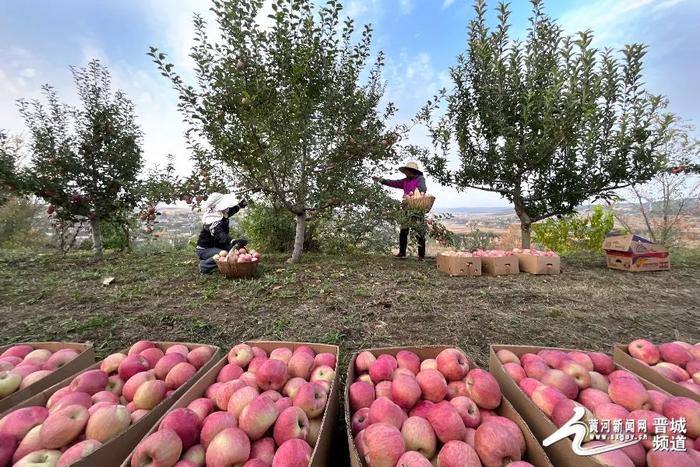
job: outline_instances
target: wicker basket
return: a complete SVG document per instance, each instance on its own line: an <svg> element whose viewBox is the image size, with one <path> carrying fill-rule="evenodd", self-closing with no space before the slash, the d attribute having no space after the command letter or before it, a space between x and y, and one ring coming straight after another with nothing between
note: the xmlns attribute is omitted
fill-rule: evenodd
<svg viewBox="0 0 700 467"><path fill-rule="evenodd" d="M419 198L405 198L404 201L410 208L420 210L426 213L430 211L435 201L435 196L426 196Z"/></svg>
<svg viewBox="0 0 700 467"><path fill-rule="evenodd" d="M241 263L223 262L217 261L216 263L220 273L226 277L231 278L245 278L253 276L257 269L258 262Z"/></svg>

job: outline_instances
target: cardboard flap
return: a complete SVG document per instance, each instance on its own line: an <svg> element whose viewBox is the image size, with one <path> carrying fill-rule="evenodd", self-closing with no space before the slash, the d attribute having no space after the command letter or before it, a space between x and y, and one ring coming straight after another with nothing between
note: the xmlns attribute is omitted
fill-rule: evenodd
<svg viewBox="0 0 700 467"><path fill-rule="evenodd" d="M603 249L607 251L619 251L639 254L659 252L667 252L669 251L665 248L656 244L650 240L638 235L630 234L628 235L611 235L606 237L603 243Z"/></svg>

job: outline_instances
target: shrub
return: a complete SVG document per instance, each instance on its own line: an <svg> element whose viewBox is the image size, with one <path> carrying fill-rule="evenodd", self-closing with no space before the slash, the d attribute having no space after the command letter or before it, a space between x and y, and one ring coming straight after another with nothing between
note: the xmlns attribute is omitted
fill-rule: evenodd
<svg viewBox="0 0 700 467"><path fill-rule="evenodd" d="M5 203L0 206L0 247L7 248L29 247L42 245L45 240L45 232L39 228L36 218L42 210L42 206L32 200L25 198L9 197Z"/></svg>
<svg viewBox="0 0 700 467"><path fill-rule="evenodd" d="M231 236L245 236L253 247L264 251L277 252L289 252L293 249L295 233L295 218L288 210L264 204L255 203L246 208L245 216L240 219L239 225L242 232L235 228L231 230Z"/></svg>
<svg viewBox="0 0 700 467"><path fill-rule="evenodd" d="M535 242L545 248L556 251L561 254L565 254L575 251L597 251L601 249L606 234L613 229L614 219L612 211L605 209L601 206L594 206L589 216L585 217L577 215L568 215L556 220L551 218L533 225L533 232Z"/></svg>

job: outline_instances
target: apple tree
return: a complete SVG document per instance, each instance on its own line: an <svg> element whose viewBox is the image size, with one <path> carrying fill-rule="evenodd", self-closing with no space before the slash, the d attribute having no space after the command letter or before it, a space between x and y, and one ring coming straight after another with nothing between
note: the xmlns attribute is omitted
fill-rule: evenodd
<svg viewBox="0 0 700 467"><path fill-rule="evenodd" d="M307 223L327 210L358 203L380 195L381 189L370 182L371 177L396 159L395 145L400 130L388 127L387 121L396 111L391 103L380 109L384 86L381 76L384 58L381 54L370 64L371 28L365 25L355 43L353 20L341 18L342 7L338 0L330 0L318 8L312 0L274 0L268 26L256 19L263 6L263 0L213 0L212 10L218 22L220 37L210 37L204 20L196 15L194 19L196 35L191 55L195 63L196 86L186 84L163 53L152 47L150 53L160 70L171 82L179 94L179 108L188 127L187 137L197 165L205 169L218 165L226 166L242 191L253 191L268 204L282 207L293 214L296 226L292 261L301 258Z"/></svg>
<svg viewBox="0 0 700 467"><path fill-rule="evenodd" d="M20 168L16 176L22 191L35 195L49 204L48 212L58 224L90 223L96 256L103 254L102 224L130 214L137 203L138 175L142 165L141 132L135 120L134 106L122 91L112 91L109 71L97 60L91 60L85 68L72 68L80 104L77 108L62 103L54 89L48 85L43 87L45 102L38 100L19 100L19 108L28 128L28 164Z"/></svg>
<svg viewBox="0 0 700 467"><path fill-rule="evenodd" d="M656 150L669 119L661 126L653 125L653 117L663 104L663 99L646 93L642 78L645 47L639 44L626 45L619 55L610 49L598 50L591 45L593 35L590 30L567 37L557 22L543 13L543 0L532 0L532 13L526 39L511 39L508 4L498 5L498 24L491 30L487 25L486 0L475 0L475 18L469 24L467 50L450 70L454 88L444 91L422 109L416 119L430 128L433 150L415 148L430 174L439 181L459 189L474 188L500 194L513 204L521 225L522 247L529 247L531 224L552 216L572 213L585 200L611 198L614 190L642 183L654 177L663 167L663 156ZM450 167L449 157L456 151L459 167ZM433 117L443 107L444 115Z"/></svg>

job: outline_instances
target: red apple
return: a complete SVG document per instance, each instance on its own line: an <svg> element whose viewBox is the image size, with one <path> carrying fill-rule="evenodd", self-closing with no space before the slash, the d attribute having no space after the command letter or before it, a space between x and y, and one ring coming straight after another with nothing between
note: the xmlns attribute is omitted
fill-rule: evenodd
<svg viewBox="0 0 700 467"><path fill-rule="evenodd" d="M150 372L146 371L144 372L137 373L124 383L121 395L129 402L133 400L135 394L137 389L143 384L148 381L152 381L157 378Z"/></svg>
<svg viewBox="0 0 700 467"><path fill-rule="evenodd" d="M396 465L400 467L433 467L433 464L429 460L419 453L414 451L406 451L401 456L398 461Z"/></svg>
<svg viewBox="0 0 700 467"><path fill-rule="evenodd" d="M536 388L532 393L531 398L534 404L550 418L551 418L554 408L561 400L567 397L554 387L543 385Z"/></svg>
<svg viewBox="0 0 700 467"><path fill-rule="evenodd" d="M524 370L520 365L516 363L509 362L504 364L503 365L504 369L515 382L518 383L523 379L527 377L527 376Z"/></svg>
<svg viewBox="0 0 700 467"><path fill-rule="evenodd" d="M437 370L437 361L434 359L425 359L421 362L420 369L421 370L432 369Z"/></svg>
<svg viewBox="0 0 700 467"><path fill-rule="evenodd" d="M426 369L421 371L416 375L416 379L421 389L423 398L433 402L439 402L443 400L447 394L447 385L444 375L437 370L433 369Z"/></svg>
<svg viewBox="0 0 700 467"><path fill-rule="evenodd" d="M437 368L445 377L446 381L457 381L463 379L469 371L469 362L465 354L457 349L449 348L440 352L436 358Z"/></svg>
<svg viewBox="0 0 700 467"><path fill-rule="evenodd" d="M370 425L377 423L385 423L393 425L399 430L406 419L406 415L400 407L388 398L384 397L380 397L371 404L368 416Z"/></svg>
<svg viewBox="0 0 700 467"><path fill-rule="evenodd" d="M450 400L456 397L463 396L467 396L467 389L466 384L462 381L454 381L447 384L447 392L446 399Z"/></svg>
<svg viewBox="0 0 700 467"><path fill-rule="evenodd" d="M308 382L304 379L299 377L294 377L289 379L283 388L282 393L286 396L293 399L295 396L299 388ZM374 389L371 390L374 392Z"/></svg>
<svg viewBox="0 0 700 467"><path fill-rule="evenodd" d="M382 381L375 386L374 385L375 391L375 398L384 397L391 398L391 381Z"/></svg>
<svg viewBox="0 0 700 467"><path fill-rule="evenodd" d="M497 357L502 364L513 363L518 364L516 365L521 365L521 360L511 351L506 349L502 349L495 353Z"/></svg>
<svg viewBox="0 0 700 467"><path fill-rule="evenodd" d="M650 409L656 412L661 413L663 412L663 405L669 397L668 395L662 392L655 390L648 390L647 392L651 405Z"/></svg>
<svg viewBox="0 0 700 467"><path fill-rule="evenodd" d="M146 371L150 369L148 361L142 356L138 354L131 354L124 359L119 365L118 370L119 377L126 381L134 375L140 372ZM107 376L105 373L105 379Z"/></svg>
<svg viewBox="0 0 700 467"><path fill-rule="evenodd" d="M277 445L281 445L286 441L290 439L299 439L306 440L308 433L309 425L309 421L304 411L297 407L292 406L286 409L279 416L275 422L273 432L274 439Z"/></svg>
<svg viewBox="0 0 700 467"><path fill-rule="evenodd" d="M628 346L628 350L631 356L640 360L649 365L656 364L660 359L660 353L657 347L652 343L647 340L639 339L631 342Z"/></svg>
<svg viewBox="0 0 700 467"><path fill-rule="evenodd" d="M593 362L589 355L583 352L574 351L568 353L567 357L583 367L587 372L594 371L595 367Z"/></svg>
<svg viewBox="0 0 700 467"><path fill-rule="evenodd" d="M530 398L534 390L540 386L544 386L541 382L535 379L531 378L523 378L518 384L519 388L525 392Z"/></svg>
<svg viewBox="0 0 700 467"><path fill-rule="evenodd" d="M546 364L553 368L558 368L559 364L563 359L567 358L567 354L562 351L554 349L541 349L537 354Z"/></svg>
<svg viewBox="0 0 700 467"><path fill-rule="evenodd" d="M201 423L197 414L193 411L187 408L176 408L165 415L159 426L158 430L171 429L177 433L182 442L182 448L186 450L199 443Z"/></svg>
<svg viewBox="0 0 700 467"><path fill-rule="evenodd" d="M276 359L281 361L287 364L291 358L293 353L291 349L284 347L274 348L270 353L270 359Z"/></svg>
<svg viewBox="0 0 700 467"><path fill-rule="evenodd" d="M415 451L427 458L432 458L436 451L436 438L435 433L431 425L425 418L414 416L407 418L401 429L401 433L404 441L405 447L407 451Z"/></svg>
<svg viewBox="0 0 700 467"><path fill-rule="evenodd" d="M253 358L254 357L252 349L249 345L241 343L235 346L230 350L227 356L228 363L234 363L242 368L246 367Z"/></svg>
<svg viewBox="0 0 700 467"><path fill-rule="evenodd" d="M100 365L100 369L105 373L110 374L116 371L121 363L121 362L128 356L122 353L116 353L108 356L103 360Z"/></svg>
<svg viewBox="0 0 700 467"><path fill-rule="evenodd" d="M28 454L12 466L14 467L51 467L56 465L61 455L61 451L57 450L42 449L42 450L35 451Z"/></svg>
<svg viewBox="0 0 700 467"><path fill-rule="evenodd" d="M279 414L277 407L271 399L263 396L259 396L246 405L241 413L238 422L239 426L248 436L253 441L262 437L269 428L273 426Z"/></svg>
<svg viewBox="0 0 700 467"><path fill-rule="evenodd" d="M123 387L125 383L117 374L110 376L109 375L107 384L104 389L113 393L119 397L122 393Z"/></svg>
<svg viewBox="0 0 700 467"><path fill-rule="evenodd" d="M4 466L11 465L12 457L17 447L17 439L13 436L9 434L0 432L0 465Z"/></svg>
<svg viewBox="0 0 700 467"><path fill-rule="evenodd" d="M314 365L314 357L306 352L297 352L291 356L287 365L289 377L300 377L306 379L310 378L312 369Z"/></svg>
<svg viewBox="0 0 700 467"><path fill-rule="evenodd" d="M523 368L527 376L534 379L539 379L543 377L551 368L544 361L532 359L527 361L523 363Z"/></svg>
<svg viewBox="0 0 700 467"><path fill-rule="evenodd" d="M596 389L588 388L580 392L578 397L578 401L584 406L593 412L598 404L609 403L612 401L611 400L607 393Z"/></svg>
<svg viewBox="0 0 700 467"><path fill-rule="evenodd" d="M358 374L364 372L368 372L371 365L377 358L370 352L366 351L362 351L356 356L355 361L355 369Z"/></svg>
<svg viewBox="0 0 700 467"><path fill-rule="evenodd" d="M595 371L591 371L593 372L589 372L590 382L591 380L590 387L592 388L607 392L609 384L607 377L602 374Z"/></svg>
<svg viewBox="0 0 700 467"><path fill-rule="evenodd" d="M243 410L249 403L260 395L257 389L247 386L243 386L232 394L229 399L227 409L228 412L238 419L238 418Z"/></svg>
<svg viewBox="0 0 700 467"><path fill-rule="evenodd" d="M108 379L108 375L100 370L88 370L75 377L71 382L69 386L72 392L85 392L91 395L106 389Z"/></svg>
<svg viewBox="0 0 700 467"><path fill-rule="evenodd" d="M376 384L382 381L390 380L394 371L399 367L394 357L384 354L386 355L380 355L370 366L369 373L373 383Z"/></svg>
<svg viewBox="0 0 700 467"><path fill-rule="evenodd" d="M541 383L554 387L564 394L567 398L574 399L577 397L579 388L576 382L572 377L560 370L555 369L551 369L541 377Z"/></svg>
<svg viewBox="0 0 700 467"><path fill-rule="evenodd" d="M431 407L427 414L427 418L434 430L438 439L442 442L445 443L451 440L463 440L466 434L466 428L458 411L450 402L442 401Z"/></svg>
<svg viewBox="0 0 700 467"><path fill-rule="evenodd" d="M332 368L336 368L336 360L337 360L335 355L331 353L327 353L323 352L318 354L314 357L314 368L320 366L328 366Z"/></svg>
<svg viewBox="0 0 700 467"><path fill-rule="evenodd" d="M144 350L148 348L152 348L157 346L152 341L146 340L142 340L133 344L128 351L128 355L140 354Z"/></svg>
<svg viewBox="0 0 700 467"><path fill-rule="evenodd" d="M189 351L186 358L188 362L198 369L202 367L211 359L214 354L214 350L207 346L199 346Z"/></svg>
<svg viewBox="0 0 700 467"><path fill-rule="evenodd" d="M677 365L684 368L691 358L687 350L682 346L677 343L671 342L669 343L664 343L659 345L658 348L661 360Z"/></svg>
<svg viewBox="0 0 700 467"><path fill-rule="evenodd" d="M240 377L243 372L242 368L235 364L225 364L221 369L218 374L217 378L217 382L226 382L231 381Z"/></svg>
<svg viewBox="0 0 700 467"><path fill-rule="evenodd" d="M663 415L670 419L674 419L678 420L683 416L686 420L686 433L688 437L693 438L700 437L700 403L689 398L683 397L669 397L664 403L662 409Z"/></svg>
<svg viewBox="0 0 700 467"><path fill-rule="evenodd" d="M288 378L287 364L281 360L270 358L264 362L256 373L256 381L259 387L264 390L272 389L277 390L282 389Z"/></svg>
<svg viewBox="0 0 700 467"><path fill-rule="evenodd" d="M220 411L218 412L214 412L207 416L202 423L202 426L200 434L200 441L203 447L207 449L210 443L218 433L228 428L237 428L236 418L229 413Z"/></svg>
<svg viewBox="0 0 700 467"><path fill-rule="evenodd" d="M348 392L349 394L349 401L352 411L354 412L364 407L369 407L375 399L375 390L373 386L361 381L358 381L350 385Z"/></svg>
<svg viewBox="0 0 700 467"><path fill-rule="evenodd" d="M331 367L325 366L319 366L314 369L311 375L310 380L312 382L318 382L329 388L335 377L335 371Z"/></svg>
<svg viewBox="0 0 700 467"><path fill-rule="evenodd" d="M57 462L56 467L67 467L90 455L102 446L101 442L94 440L88 439L77 443L68 448L60 457Z"/></svg>
<svg viewBox="0 0 700 467"><path fill-rule="evenodd" d="M139 409L152 409L158 405L166 396L167 387L165 382L160 380L153 380L151 381L147 381L139 386L135 393L133 401L136 408Z"/></svg>
<svg viewBox="0 0 700 467"><path fill-rule="evenodd" d="M559 369L573 378L580 389L584 389L590 387L591 382L590 377L589 370L575 361L569 359L565 359L559 364ZM584 354L580 354L587 358L589 358Z"/></svg>
<svg viewBox="0 0 700 467"><path fill-rule="evenodd" d="M206 465L209 467L225 467L235 465L241 465L249 458L251 446L249 438L241 429L235 428L226 428L217 434L211 442L206 450Z"/></svg>
<svg viewBox="0 0 700 467"><path fill-rule="evenodd" d="M138 467L150 465L157 466L161 466L174 465L178 460L182 452L182 444L180 438L174 430L166 429L164 430L159 430L146 437L136 448L132 456L131 463L131 467Z"/></svg>
<svg viewBox="0 0 700 467"><path fill-rule="evenodd" d="M60 349L54 353L48 358L44 364L43 369L48 370L55 370L63 366L69 362L79 355L79 351L72 349Z"/></svg>
<svg viewBox="0 0 700 467"><path fill-rule="evenodd" d="M445 444L440 451L437 457L437 467L479 467L482 465L475 449L465 442L458 440L452 440Z"/></svg>
<svg viewBox="0 0 700 467"><path fill-rule="evenodd" d="M518 461L522 459L519 442L506 427L494 422L485 422L476 429L475 438L475 449L481 461L486 467L507 465L511 462Z"/></svg>
<svg viewBox="0 0 700 467"><path fill-rule="evenodd" d="M93 403L92 397L88 394L84 392L72 392L67 394L66 394L51 404L50 410L48 411L52 413L56 411L64 408L71 405L80 405L86 408L90 408Z"/></svg>
<svg viewBox="0 0 700 467"><path fill-rule="evenodd" d="M363 452L365 461L369 466L376 467L394 467L405 450L404 442L401 433L395 426L384 423L377 423L370 426L361 432L363 435Z"/></svg>
<svg viewBox="0 0 700 467"><path fill-rule="evenodd" d="M154 368L155 372L155 376L159 379L164 380L170 371L177 365L181 363L186 362L186 357L179 353L170 353L161 358L156 364Z"/></svg>
<svg viewBox="0 0 700 467"><path fill-rule="evenodd" d="M101 443L105 443L119 435L129 427L131 423L131 415L127 409L121 405L112 405L98 409L90 415L85 430L85 435L86 439L98 440Z"/></svg>
<svg viewBox="0 0 700 467"><path fill-rule="evenodd" d="M9 356L16 357L22 359L26 357L30 353L35 349L32 346L24 344L17 344L19 345L14 345L4 351L0 356L5 357Z"/></svg>
<svg viewBox="0 0 700 467"><path fill-rule="evenodd" d="M607 375L615 371L615 365L613 359L608 355L604 353L600 352L588 352L588 355L591 360L593 364L593 370L603 375Z"/></svg>
<svg viewBox="0 0 700 467"><path fill-rule="evenodd" d="M646 462L648 467L697 467L698 463L686 452L678 451L660 451L648 450L646 457Z"/></svg>
<svg viewBox="0 0 700 467"><path fill-rule="evenodd" d="M238 391L243 388L248 387L242 380L234 380L223 384L213 393L213 399L217 407L221 410L228 410L231 398ZM256 392L258 390L253 388Z"/></svg>
<svg viewBox="0 0 700 467"><path fill-rule="evenodd" d="M21 459L32 452L43 449L43 447L40 435L42 425L37 425L28 432L16 447L16 449L11 457L12 463L16 463Z"/></svg>
<svg viewBox="0 0 700 467"><path fill-rule="evenodd" d="M14 410L3 417L0 421L0 433L5 433L14 436L17 441L20 441L32 428L45 422L50 413L45 407L35 406L31 406Z"/></svg>
<svg viewBox="0 0 700 467"><path fill-rule="evenodd" d="M411 417L415 416L419 417L426 418L428 410L435 404L428 400L420 400L412 409L409 414Z"/></svg>
<svg viewBox="0 0 700 467"><path fill-rule="evenodd" d="M275 444L274 439L270 437L265 437L267 438L262 438L252 443L251 448L250 455L250 459L257 459L265 462L266 466L271 465L274 457L276 445Z"/></svg>
<svg viewBox="0 0 700 467"><path fill-rule="evenodd" d="M411 351L406 350L402 350L397 353L396 357L398 368L402 368L408 370L415 375L420 371L420 359L417 354Z"/></svg>
<svg viewBox="0 0 700 467"><path fill-rule="evenodd" d="M468 397L460 396L450 400L450 402L457 410L464 423L466 428L475 428L481 423L481 416L478 407L475 402Z"/></svg>
<svg viewBox="0 0 700 467"><path fill-rule="evenodd" d="M291 398L287 397L283 397L274 402L277 407L278 409L279 414L280 413L288 408L293 406L293 402Z"/></svg>
<svg viewBox="0 0 700 467"><path fill-rule="evenodd" d="M468 372L465 381L469 397L481 408L492 410L498 407L501 402L501 393L500 388L495 378L487 371L477 368Z"/></svg>
<svg viewBox="0 0 700 467"><path fill-rule="evenodd" d="M360 409L353 414L351 418L351 429L354 435L355 435L366 428L370 425L369 420L369 407L365 407Z"/></svg>
<svg viewBox="0 0 700 467"><path fill-rule="evenodd" d="M313 452L312 448L306 441L299 439L290 439L284 443L277 449L272 462L272 467L303 467L308 466Z"/></svg>
<svg viewBox="0 0 700 467"><path fill-rule="evenodd" d="M647 409L651 407L646 389L637 379L623 377L611 380L608 391L611 401L624 407L628 410Z"/></svg>
<svg viewBox="0 0 700 467"><path fill-rule="evenodd" d="M401 375L392 381L391 386L391 392L393 401L400 407L408 410L412 408L420 398L422 393L421 388L415 378L412 376Z"/></svg>
<svg viewBox="0 0 700 467"><path fill-rule="evenodd" d="M191 363L183 362L175 365L168 373L165 379L165 382L168 389L176 390L182 386L191 378L196 374L197 370Z"/></svg>
<svg viewBox="0 0 700 467"><path fill-rule="evenodd" d="M146 359L149 365L149 368L154 368L158 361L164 356L164 352L160 348L156 347L152 347L145 349L138 354Z"/></svg>
<svg viewBox="0 0 700 467"><path fill-rule="evenodd" d="M49 449L57 449L62 448L68 445L80 435L86 426L89 416L88 410L81 405L71 405L54 412L50 414L42 424L40 433L41 443L44 448Z"/></svg>
<svg viewBox="0 0 700 467"><path fill-rule="evenodd" d="M293 399L293 405L301 408L306 413L308 418L312 419L322 414L325 408L327 400L327 394L318 383L310 382L300 387L296 395Z"/></svg>

